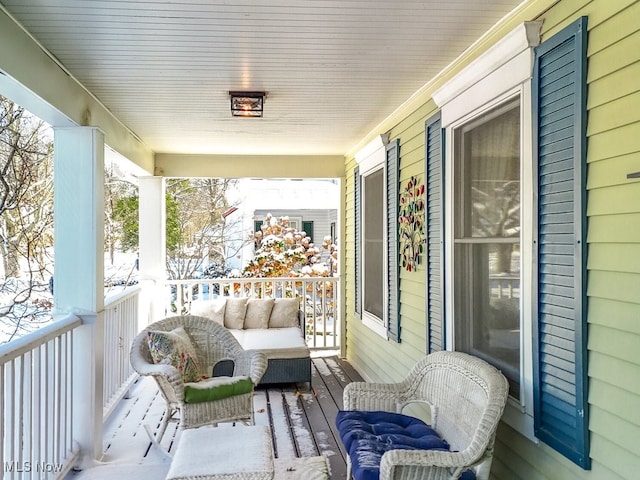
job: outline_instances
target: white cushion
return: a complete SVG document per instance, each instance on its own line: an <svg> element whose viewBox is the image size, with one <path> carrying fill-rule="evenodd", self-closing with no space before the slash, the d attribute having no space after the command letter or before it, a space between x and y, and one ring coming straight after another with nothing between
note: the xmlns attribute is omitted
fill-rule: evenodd
<svg viewBox="0 0 640 480"><path fill-rule="evenodd" d="M191 303L190 314L208 318L224 326L224 316L226 304L226 299L218 299L216 300L196 300Z"/></svg>
<svg viewBox="0 0 640 480"><path fill-rule="evenodd" d="M292 298L279 298L275 300L269 321L269 328L275 328L294 327L299 326L298 314L300 303L298 299Z"/></svg>
<svg viewBox="0 0 640 480"><path fill-rule="evenodd" d="M303 337L300 329L295 326L290 328L264 329L244 330L239 341L245 350L257 349L266 355L268 359L283 358L301 358L309 356L309 350Z"/></svg>
<svg viewBox="0 0 640 480"><path fill-rule="evenodd" d="M207 426L194 429L187 429L182 431L166 480L185 480L189 479L208 480L269 480L273 478L274 465L272 440L269 427L265 425L253 426L243 426L239 425L231 427L220 426L216 427Z"/></svg>
<svg viewBox="0 0 640 480"><path fill-rule="evenodd" d="M252 298L248 300L246 312L244 320L244 329L266 329L269 325L269 320L274 304L274 299L260 299Z"/></svg>
<svg viewBox="0 0 640 480"><path fill-rule="evenodd" d="M224 317L224 327L231 329L242 329L244 325L244 320L246 312L248 298L227 298L226 303Z"/></svg>

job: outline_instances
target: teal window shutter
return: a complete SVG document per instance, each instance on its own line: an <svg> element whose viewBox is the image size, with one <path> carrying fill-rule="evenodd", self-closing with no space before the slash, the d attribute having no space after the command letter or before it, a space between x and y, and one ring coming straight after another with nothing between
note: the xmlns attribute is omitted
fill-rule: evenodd
<svg viewBox="0 0 640 480"><path fill-rule="evenodd" d="M586 206L585 198L586 148L586 63L587 21L584 17L536 47L532 87L534 158L538 199L535 244L537 283L535 287L534 322L534 429L538 438L583 468L590 468L587 394L586 303Z"/></svg>
<svg viewBox="0 0 640 480"><path fill-rule="evenodd" d="M387 334L389 339L400 343L399 284L399 255L398 236L399 170L399 151L400 147L399 140L397 139L387 144L386 157L387 215L387 251L388 285L387 297L388 303L388 315Z"/></svg>
<svg viewBox="0 0 640 480"><path fill-rule="evenodd" d="M354 258L354 283L355 293L354 297L355 307L355 313L362 314L362 292L361 269L361 247L362 243L361 236L361 180L359 172L359 167L356 167L354 171Z"/></svg>
<svg viewBox="0 0 640 480"><path fill-rule="evenodd" d="M426 202L426 283L427 287L426 298L427 353L444 350L444 318L443 251L443 173L444 147L440 111L425 122L425 171L427 197Z"/></svg>

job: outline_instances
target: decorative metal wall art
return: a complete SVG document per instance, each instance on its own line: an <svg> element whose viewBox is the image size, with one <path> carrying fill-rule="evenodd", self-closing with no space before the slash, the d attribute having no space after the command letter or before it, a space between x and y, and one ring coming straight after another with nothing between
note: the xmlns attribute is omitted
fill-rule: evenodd
<svg viewBox="0 0 640 480"><path fill-rule="evenodd" d="M400 259L403 267L408 271L415 271L417 266L420 262L420 257L424 250L425 222L425 185L421 183L417 177L412 176L406 184L405 188L400 194L399 217L398 215L400 250Z"/></svg>

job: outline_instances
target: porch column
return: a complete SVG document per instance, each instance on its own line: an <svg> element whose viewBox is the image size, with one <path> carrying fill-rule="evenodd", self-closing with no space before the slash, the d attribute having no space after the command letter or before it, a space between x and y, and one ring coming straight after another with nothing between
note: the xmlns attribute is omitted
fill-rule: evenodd
<svg viewBox="0 0 640 480"><path fill-rule="evenodd" d="M145 320L150 322L158 320L164 317L164 309L166 301L163 283L166 277L166 232L165 181L164 177L139 177L139 261L140 277L144 283L143 290L148 297L150 308L150 319L141 319L140 329L146 326Z"/></svg>
<svg viewBox="0 0 640 480"><path fill-rule="evenodd" d="M54 310L56 314L74 314L82 319L82 325L74 332L73 343L73 437L81 449L81 459L84 464L102 456L104 313L104 137L102 132L92 127L70 127L54 129L54 248L55 262L54 285Z"/></svg>

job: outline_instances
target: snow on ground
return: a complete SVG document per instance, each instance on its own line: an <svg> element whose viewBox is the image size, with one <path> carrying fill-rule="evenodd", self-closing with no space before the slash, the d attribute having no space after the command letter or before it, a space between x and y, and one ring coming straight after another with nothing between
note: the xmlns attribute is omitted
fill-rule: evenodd
<svg viewBox="0 0 640 480"><path fill-rule="evenodd" d="M165 465L114 465L102 466L88 469L67 478L77 480L161 480L165 479L169 469L169 462Z"/></svg>
<svg viewBox="0 0 640 480"><path fill-rule="evenodd" d="M104 454L100 461L79 471L71 471L64 480L164 480L169 469L172 454L180 440L180 431L175 423L170 423L160 445L152 445L145 430L146 425L153 431L160 425L164 412L165 404L153 379L146 376L135 383L104 426L103 431ZM285 393L268 389L259 389L254 393L255 425L270 425L270 410L273 423L272 432L277 458L292 459L298 456L308 457L317 455L313 436L304 423L304 406L299 403L299 398L304 402L314 402L313 394L289 391ZM321 454L328 456L335 454L323 439L327 437L326 432L319 432ZM216 428L243 428L222 423ZM296 439L294 444L290 431L294 432ZM242 448L238 447L238 452L242 452Z"/></svg>
<svg viewBox="0 0 640 480"><path fill-rule="evenodd" d="M301 457L307 457L316 455L314 441L310 432L304 425L302 420L304 414L296 397L291 395L285 395L285 399L287 404L291 421L291 425L297 438L299 452ZM303 402L306 395L310 396L310 394L302 394Z"/></svg>
<svg viewBox="0 0 640 480"><path fill-rule="evenodd" d="M344 374L343 370L342 369L334 359L327 359L326 362L334 376L340 381L343 383L347 383L349 381Z"/></svg>

